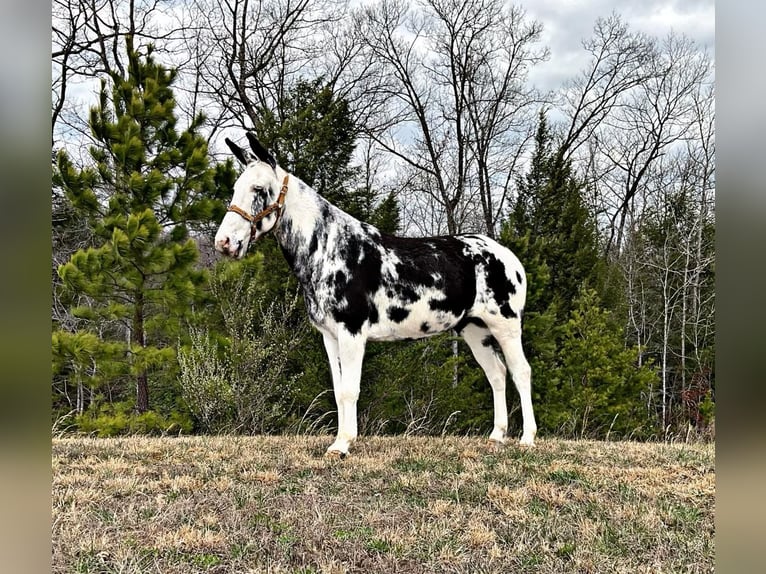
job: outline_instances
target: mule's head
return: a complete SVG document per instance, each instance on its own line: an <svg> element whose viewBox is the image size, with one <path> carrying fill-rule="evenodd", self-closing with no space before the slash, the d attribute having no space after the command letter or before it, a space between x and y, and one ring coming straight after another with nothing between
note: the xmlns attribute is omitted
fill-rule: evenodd
<svg viewBox="0 0 766 574"><path fill-rule="evenodd" d="M274 228L279 218L279 210L274 210L264 216L263 212L277 201L281 184L277 176L275 159L258 141L253 134L248 132L247 137L253 153L241 148L226 137L225 141L237 159L246 167L235 183L234 191L229 210L224 217L215 236L215 249L225 255L235 258L242 258L246 254L249 244Z"/></svg>

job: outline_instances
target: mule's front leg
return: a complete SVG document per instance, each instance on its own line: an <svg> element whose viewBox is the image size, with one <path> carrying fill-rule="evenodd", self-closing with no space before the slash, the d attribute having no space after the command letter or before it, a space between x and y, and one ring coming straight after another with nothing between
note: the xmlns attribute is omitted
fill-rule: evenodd
<svg viewBox="0 0 766 574"><path fill-rule="evenodd" d="M336 401L337 410L338 426L339 432L343 425L343 412L339 398L339 389L341 385L341 372L339 350L337 337L331 333L323 332L323 340L328 358L332 377L333 388ZM334 452L335 443L328 448L328 452Z"/></svg>
<svg viewBox="0 0 766 574"><path fill-rule="evenodd" d="M366 340L362 335L352 335L341 328L337 341L339 364L339 377L334 377L333 384L338 414L338 433L335 441L327 450L328 454L347 455L351 443L357 438L357 403L360 391L360 382L363 358Z"/></svg>

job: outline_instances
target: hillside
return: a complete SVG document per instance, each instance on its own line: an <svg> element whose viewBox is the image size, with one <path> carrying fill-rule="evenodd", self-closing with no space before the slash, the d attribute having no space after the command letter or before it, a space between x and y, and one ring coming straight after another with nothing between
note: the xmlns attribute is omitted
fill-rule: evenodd
<svg viewBox="0 0 766 574"><path fill-rule="evenodd" d="M711 572L714 567L714 505L715 473L713 445L658 444L541 440L533 450L512 445L496 451L480 438L363 437L345 461L322 457L330 437L226 437L84 439L62 438L53 440L53 572L104 573L279 572L539 572Z"/></svg>

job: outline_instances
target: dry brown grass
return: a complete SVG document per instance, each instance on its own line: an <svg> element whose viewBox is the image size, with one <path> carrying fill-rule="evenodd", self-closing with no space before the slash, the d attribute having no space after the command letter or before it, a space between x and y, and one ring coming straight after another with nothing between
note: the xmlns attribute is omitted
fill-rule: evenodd
<svg viewBox="0 0 766 574"><path fill-rule="evenodd" d="M669 572L711 572L714 568L714 446L541 440L533 450L510 445L498 451L479 438L362 438L345 461L322 457L330 437L294 437L217 437L97 439L71 438L53 440L53 571L90 573L293 572L531 572L542 573Z"/></svg>

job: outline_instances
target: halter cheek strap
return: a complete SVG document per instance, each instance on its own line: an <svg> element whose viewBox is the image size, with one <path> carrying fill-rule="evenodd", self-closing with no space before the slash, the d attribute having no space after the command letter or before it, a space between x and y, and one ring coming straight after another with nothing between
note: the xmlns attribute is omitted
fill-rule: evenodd
<svg viewBox="0 0 766 574"><path fill-rule="evenodd" d="M277 201L273 203L257 214L253 215L233 204L228 207L227 211L236 213L251 223L251 241L256 232L256 224L263 219L276 211L277 215L276 225L281 215L286 194L288 189L289 175L285 175Z"/></svg>

